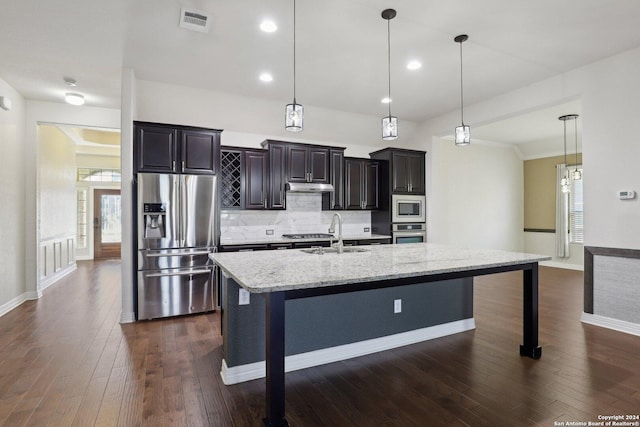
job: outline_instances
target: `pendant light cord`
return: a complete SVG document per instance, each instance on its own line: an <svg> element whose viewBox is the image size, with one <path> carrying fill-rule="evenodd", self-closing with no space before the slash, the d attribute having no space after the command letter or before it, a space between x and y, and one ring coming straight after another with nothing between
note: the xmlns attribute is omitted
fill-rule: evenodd
<svg viewBox="0 0 640 427"><path fill-rule="evenodd" d="M297 1L293 0L293 101L294 107L296 104L296 2Z"/></svg>
<svg viewBox="0 0 640 427"><path fill-rule="evenodd" d="M387 19L388 29L388 95L389 99L388 106L388 110L389 120L391 120L391 87L390 64L391 60L390 53L390 19Z"/></svg>
<svg viewBox="0 0 640 427"><path fill-rule="evenodd" d="M566 150L566 140L567 136L566 131L566 120L564 120L564 160L565 166L567 165Z"/></svg>
<svg viewBox="0 0 640 427"><path fill-rule="evenodd" d="M460 83L461 91L460 89L461 107L461 123L463 127L464 125L463 96L463 62L462 49L462 45L463 41L460 41Z"/></svg>

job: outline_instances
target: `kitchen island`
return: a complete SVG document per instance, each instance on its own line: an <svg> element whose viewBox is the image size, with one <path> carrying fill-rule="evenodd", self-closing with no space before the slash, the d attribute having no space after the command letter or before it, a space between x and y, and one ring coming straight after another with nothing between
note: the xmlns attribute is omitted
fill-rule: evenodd
<svg viewBox="0 0 640 427"><path fill-rule="evenodd" d="M284 409L285 336L285 301L394 288L410 287L426 288L480 275L519 270L523 270L523 343L520 347L520 355L538 359L542 354L537 342L538 328L538 262L550 259L546 256L491 250L468 249L424 243L375 246L340 254L334 253L312 253L308 250L270 251L247 253L215 253L210 256L222 270L223 276L252 294L263 294L265 306L264 317L266 359L266 415L265 424L271 426L287 426ZM425 299L422 303L425 310L430 310L432 301Z"/></svg>

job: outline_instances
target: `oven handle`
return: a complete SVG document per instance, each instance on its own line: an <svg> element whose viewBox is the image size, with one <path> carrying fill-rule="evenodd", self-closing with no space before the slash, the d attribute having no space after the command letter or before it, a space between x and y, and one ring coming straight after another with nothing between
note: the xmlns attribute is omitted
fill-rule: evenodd
<svg viewBox="0 0 640 427"><path fill-rule="evenodd" d="M175 276L194 275L211 274L213 270L209 269L204 270L195 270L175 272L159 273L150 273L145 275L145 277L150 278Z"/></svg>
<svg viewBox="0 0 640 427"><path fill-rule="evenodd" d="M414 232L401 232L403 231L397 231L393 232L393 237L411 237L426 236L426 231Z"/></svg>

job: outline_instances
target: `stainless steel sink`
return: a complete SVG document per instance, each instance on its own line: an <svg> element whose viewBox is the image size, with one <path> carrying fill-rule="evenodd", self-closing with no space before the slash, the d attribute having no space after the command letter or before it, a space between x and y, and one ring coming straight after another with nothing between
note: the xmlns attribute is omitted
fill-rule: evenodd
<svg viewBox="0 0 640 427"><path fill-rule="evenodd" d="M332 247L331 248L325 247L317 247L315 248L303 249L300 251L310 254L316 254L320 255L325 254L338 254L337 249ZM368 252L371 250L366 248L355 246L347 246L343 248L343 253L351 253Z"/></svg>

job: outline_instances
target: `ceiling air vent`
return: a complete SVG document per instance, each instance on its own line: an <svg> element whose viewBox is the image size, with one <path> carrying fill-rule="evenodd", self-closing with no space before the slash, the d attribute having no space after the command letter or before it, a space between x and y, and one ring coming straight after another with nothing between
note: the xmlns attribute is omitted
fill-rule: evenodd
<svg viewBox="0 0 640 427"><path fill-rule="evenodd" d="M191 30L196 31L207 33L209 31L210 23L209 17L203 12L191 9L192 10L181 8L180 27Z"/></svg>

